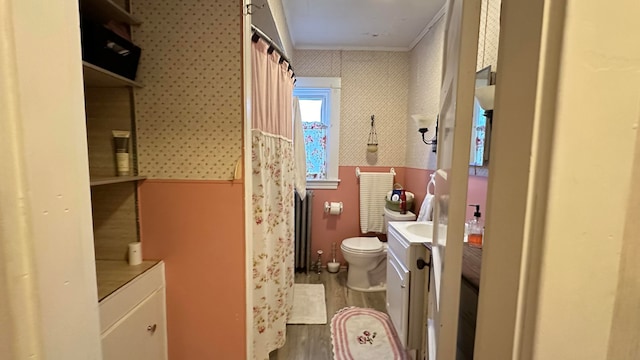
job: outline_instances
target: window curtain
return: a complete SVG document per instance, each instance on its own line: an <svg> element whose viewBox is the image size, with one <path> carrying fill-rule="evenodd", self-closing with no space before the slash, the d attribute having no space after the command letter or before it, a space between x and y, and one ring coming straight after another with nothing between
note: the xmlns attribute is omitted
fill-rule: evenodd
<svg viewBox="0 0 640 360"><path fill-rule="evenodd" d="M252 44L252 175L253 185L252 201L253 209L253 307L254 359L268 359L269 352L283 346L286 339L286 322L292 306L294 263L294 163L292 138L293 126L293 80L286 61L279 64L280 57L275 51L268 53L269 44L260 39Z"/></svg>

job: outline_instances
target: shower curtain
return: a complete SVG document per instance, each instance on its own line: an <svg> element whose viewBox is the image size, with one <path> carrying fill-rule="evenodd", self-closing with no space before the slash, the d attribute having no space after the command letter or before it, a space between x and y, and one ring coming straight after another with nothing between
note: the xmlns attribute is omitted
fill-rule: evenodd
<svg viewBox="0 0 640 360"><path fill-rule="evenodd" d="M275 51L268 53L269 44L260 39L252 44L252 169L253 191L252 195L253 211L253 307L254 359L268 359L269 352L283 346L286 338L286 322L292 306L294 261L294 216L293 212L294 192L294 166L292 136L292 104L293 80L286 61L279 64L280 57Z"/></svg>

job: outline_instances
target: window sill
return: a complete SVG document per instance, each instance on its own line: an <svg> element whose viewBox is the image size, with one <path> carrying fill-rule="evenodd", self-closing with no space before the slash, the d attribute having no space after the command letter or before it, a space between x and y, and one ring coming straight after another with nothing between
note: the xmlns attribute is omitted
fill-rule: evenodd
<svg viewBox="0 0 640 360"><path fill-rule="evenodd" d="M312 190L314 189L333 190L337 189L339 182L340 184L340 179L333 179L313 180L307 179L306 184L306 188Z"/></svg>

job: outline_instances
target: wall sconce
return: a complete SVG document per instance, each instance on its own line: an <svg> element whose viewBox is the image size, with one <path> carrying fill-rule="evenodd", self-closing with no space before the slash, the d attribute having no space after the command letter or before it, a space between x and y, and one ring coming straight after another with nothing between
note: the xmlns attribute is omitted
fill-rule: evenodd
<svg viewBox="0 0 640 360"><path fill-rule="evenodd" d="M478 102L479 106L485 111L485 115L487 119L491 119L493 111L494 105L495 85L488 86L476 88L475 93L475 97Z"/></svg>
<svg viewBox="0 0 640 360"><path fill-rule="evenodd" d="M423 142L428 145L432 145L432 152L436 153L437 145L437 129L438 117L436 117L420 114L410 115L415 121L418 128L419 133L421 133Z"/></svg>

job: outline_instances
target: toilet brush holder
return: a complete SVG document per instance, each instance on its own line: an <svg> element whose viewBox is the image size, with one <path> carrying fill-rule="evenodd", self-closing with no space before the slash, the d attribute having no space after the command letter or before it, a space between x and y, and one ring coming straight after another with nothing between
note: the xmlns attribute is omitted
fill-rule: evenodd
<svg viewBox="0 0 640 360"><path fill-rule="evenodd" d="M340 267L340 263L338 262L328 262L327 264L327 268L328 272L332 273L336 273L339 271Z"/></svg>
<svg viewBox="0 0 640 360"><path fill-rule="evenodd" d="M332 244L332 262L328 262L327 265L327 270L331 273L336 273L338 272L340 267L340 263L336 261L336 249L337 245L334 241Z"/></svg>

